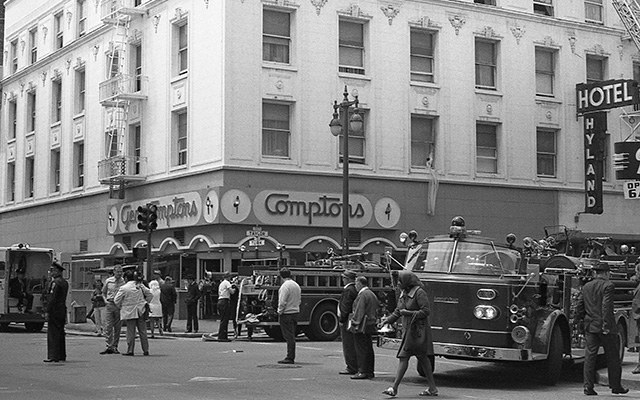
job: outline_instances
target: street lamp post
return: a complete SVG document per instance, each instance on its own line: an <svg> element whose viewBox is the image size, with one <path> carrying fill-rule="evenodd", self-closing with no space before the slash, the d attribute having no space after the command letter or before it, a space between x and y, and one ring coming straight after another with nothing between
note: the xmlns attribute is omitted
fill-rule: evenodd
<svg viewBox="0 0 640 400"><path fill-rule="evenodd" d="M337 137L341 134L343 138L342 143L343 182L342 189L342 254L346 256L349 252L349 162L349 131L358 132L363 128L363 120L359 113L358 105L359 103L357 94L353 100L349 102L347 86L345 86L342 103L334 101L333 110L334 108L333 118L329 124L332 134ZM354 107L352 116L349 119L349 111L352 106Z"/></svg>

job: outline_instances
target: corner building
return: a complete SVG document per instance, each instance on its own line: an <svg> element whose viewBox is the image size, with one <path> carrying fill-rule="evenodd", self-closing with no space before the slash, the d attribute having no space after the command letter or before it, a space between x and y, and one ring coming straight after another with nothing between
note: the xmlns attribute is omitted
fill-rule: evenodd
<svg viewBox="0 0 640 400"><path fill-rule="evenodd" d="M149 203L158 205L158 228L150 238L155 267L179 280L190 274L236 270L241 258L279 257L298 265L324 255L329 247L340 250L342 167L341 138L330 135L334 99L340 102L346 85L350 101L357 94L365 128L349 134L350 154L351 251L371 253L376 260L389 246L400 253L399 232L414 229L422 236L444 232L453 216L463 215L469 227L501 239L509 232L541 239L544 226L561 224L588 235L616 235L632 240L640 228L635 202L625 200L613 170L613 144L631 134L616 108L608 113L603 215L585 214L584 132L581 118L576 118L576 83L639 78L640 57L608 0L561 1L557 0L427 0L402 2L299 0L7 0L2 84L0 167L0 243L27 242L34 246L47 246L73 256L72 285L75 295L88 297L95 267L135 261L134 254L147 245L147 235L136 228L137 207Z"/></svg>

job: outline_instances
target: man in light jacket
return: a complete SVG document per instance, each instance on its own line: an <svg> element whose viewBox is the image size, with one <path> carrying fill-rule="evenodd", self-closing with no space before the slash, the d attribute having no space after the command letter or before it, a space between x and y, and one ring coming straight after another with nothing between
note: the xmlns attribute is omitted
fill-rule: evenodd
<svg viewBox="0 0 640 400"><path fill-rule="evenodd" d="M282 360L277 362L280 364L294 364L295 360L295 353L296 347L295 338L297 327L297 322L300 309L301 297L301 291L300 287L291 277L291 272L287 267L280 269L280 275L283 281L279 289L279 297L277 313L278 313L280 326L283 336L287 343L287 356Z"/></svg>
<svg viewBox="0 0 640 400"><path fill-rule="evenodd" d="M120 288L115 296L114 301L115 305L120 309L120 316L121 320L126 322L127 330L126 338L127 340L127 352L122 354L124 356L134 356L136 328L138 331L144 356L149 356L149 349L146 326L146 321L143 315L145 312L145 305L152 300L153 296L150 290L142 283L138 283L135 277L134 272L129 270L125 272L124 276L126 283Z"/></svg>

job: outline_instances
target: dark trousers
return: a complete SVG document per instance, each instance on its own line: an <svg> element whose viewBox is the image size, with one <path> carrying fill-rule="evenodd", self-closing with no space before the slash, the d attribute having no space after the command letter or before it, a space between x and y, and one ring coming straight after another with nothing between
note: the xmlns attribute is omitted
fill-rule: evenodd
<svg viewBox="0 0 640 400"><path fill-rule="evenodd" d="M289 314L281 314L279 317L279 322L283 337L287 344L287 352L286 359L293 361L295 360L296 344L295 339L297 327L298 313L293 313Z"/></svg>
<svg viewBox="0 0 640 400"><path fill-rule="evenodd" d="M20 293L14 297L18 299L18 306L25 306L26 311L30 311L32 307L34 296L30 293Z"/></svg>
<svg viewBox="0 0 640 400"><path fill-rule="evenodd" d="M162 320L163 329L167 331L171 331L171 326L173 321L175 309L175 305L173 304L162 304L162 311L163 315Z"/></svg>
<svg viewBox="0 0 640 400"><path fill-rule="evenodd" d="M134 353L135 344L136 330L137 329L140 339L142 349L144 353L148 353L149 347L146 326L146 321L142 318L138 318L134 319L129 319L125 321L127 330L126 332L127 346L127 353L132 354Z"/></svg>
<svg viewBox="0 0 640 400"><path fill-rule="evenodd" d="M586 339L585 358L583 369L584 386L590 388L594 387L596 375L596 361L598 348L602 346L604 350L605 354L608 371L609 386L612 388L621 388L621 363L619 357L619 339L617 335L612 333L606 335L601 333L593 333L585 332Z"/></svg>
<svg viewBox="0 0 640 400"><path fill-rule="evenodd" d="M66 308L52 311L48 316L47 339L47 358L50 360L65 361L67 356L66 354L65 331L64 327L66 319Z"/></svg>
<svg viewBox="0 0 640 400"><path fill-rule="evenodd" d="M193 327L194 332L198 332L199 326L198 322L197 309L197 302L193 304L187 304L187 324L186 329L187 331L191 331Z"/></svg>
<svg viewBox="0 0 640 400"><path fill-rule="evenodd" d="M375 356L373 346L372 335L375 330L375 326L367 326L364 333L354 333L354 341L358 367L356 371L360 373L373 374L374 372Z"/></svg>
<svg viewBox="0 0 640 400"><path fill-rule="evenodd" d="M218 336L218 340L228 340L228 324L230 317L230 300L225 298L220 298L217 304L218 312L220 316L220 322Z"/></svg>
<svg viewBox="0 0 640 400"><path fill-rule="evenodd" d="M354 334L347 330L347 324L343 323L340 323L341 337L343 353L346 365L346 369L354 373L358 371L357 354L356 356L355 341Z"/></svg>

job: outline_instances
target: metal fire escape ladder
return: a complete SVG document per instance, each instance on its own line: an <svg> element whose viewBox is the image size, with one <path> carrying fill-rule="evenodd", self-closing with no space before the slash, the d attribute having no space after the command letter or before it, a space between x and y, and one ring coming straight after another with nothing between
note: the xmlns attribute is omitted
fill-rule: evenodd
<svg viewBox="0 0 640 400"><path fill-rule="evenodd" d="M640 50L640 7L636 0L612 0L612 4L617 13L630 36L637 48Z"/></svg>

